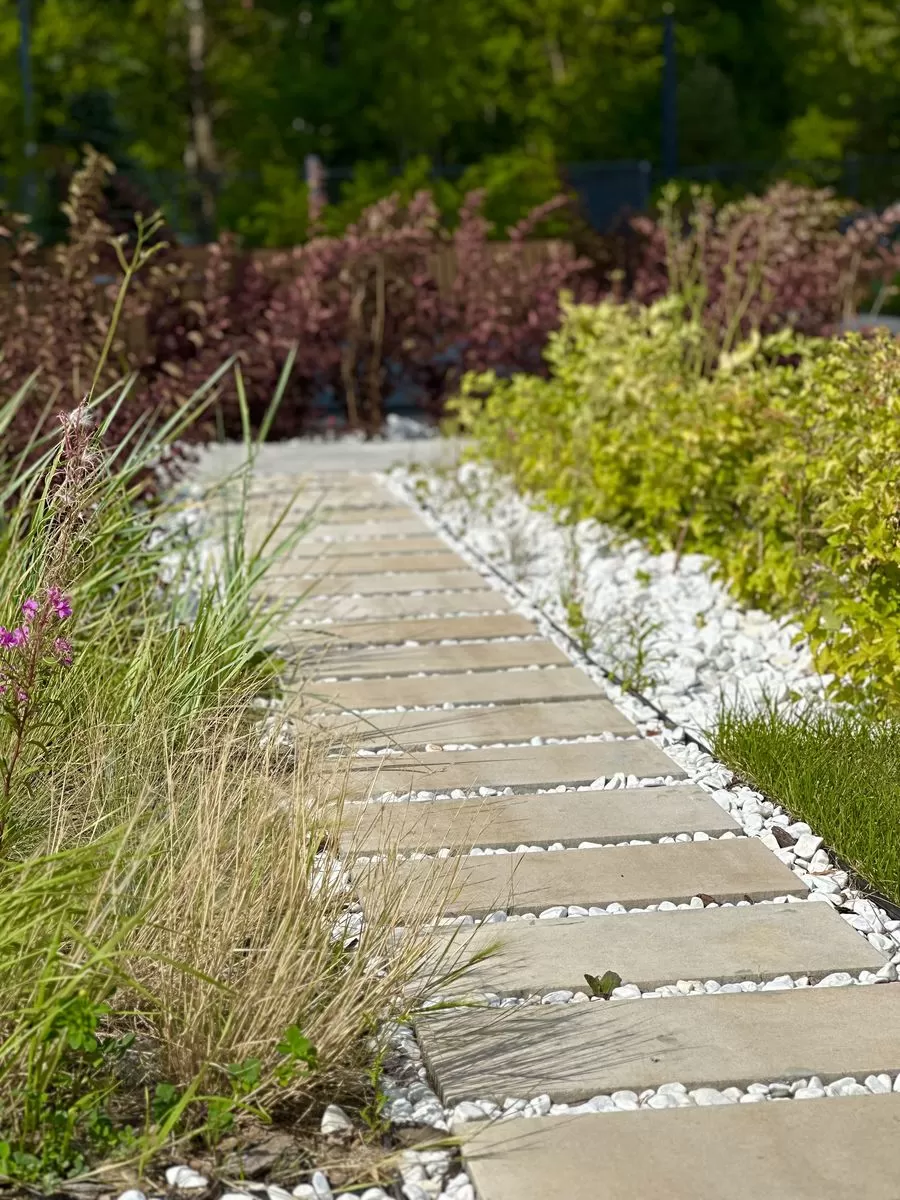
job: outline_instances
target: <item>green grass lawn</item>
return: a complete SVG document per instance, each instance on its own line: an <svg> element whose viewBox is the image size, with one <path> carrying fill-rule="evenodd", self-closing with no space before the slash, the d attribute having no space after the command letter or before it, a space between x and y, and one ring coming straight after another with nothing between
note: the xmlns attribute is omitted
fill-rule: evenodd
<svg viewBox="0 0 900 1200"><path fill-rule="evenodd" d="M856 713L815 710L803 714L780 712L770 705L754 711L723 712L712 738L714 754L735 772L811 826L839 856L883 894L900 904L900 726L896 721L876 720Z"/></svg>

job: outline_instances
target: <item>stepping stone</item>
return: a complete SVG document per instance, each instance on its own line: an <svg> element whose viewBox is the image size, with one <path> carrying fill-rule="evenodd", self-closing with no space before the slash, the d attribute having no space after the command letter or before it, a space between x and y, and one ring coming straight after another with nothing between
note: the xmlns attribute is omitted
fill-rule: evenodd
<svg viewBox="0 0 900 1200"><path fill-rule="evenodd" d="M639 777L685 777L683 770L647 739L622 741L500 748L455 752L414 752L407 755L356 758L352 761L348 784L347 799L356 799L388 792L400 793L418 790L445 792L455 788L472 789L484 786L498 788L509 787L529 790L561 784L586 785L601 776L610 777L618 772Z"/></svg>
<svg viewBox="0 0 900 1200"><path fill-rule="evenodd" d="M304 537L304 543L317 540L327 540L328 544L337 539L348 541L394 539L401 537L417 537L431 534L430 527L409 509L380 510L379 516L368 521L358 519L354 521L337 519L336 514L316 514L316 519Z"/></svg>
<svg viewBox="0 0 900 1200"><path fill-rule="evenodd" d="M557 905L604 906L617 902L627 907L641 907L664 900L684 902L701 893L721 902L748 898L754 901L785 895L808 896L807 886L756 839L737 839L540 852L411 861L390 864L391 877L403 881L409 892L440 893L442 886L448 898L444 915L482 917L500 909L515 914L540 911ZM369 877L385 867L382 863L360 869L360 889L364 906ZM592 920L618 919L609 915Z"/></svg>
<svg viewBox="0 0 900 1200"><path fill-rule="evenodd" d="M305 596L323 596L397 594L407 593L475 590L486 585L483 577L474 571L464 568L431 572L416 572L328 577L317 579L281 578L274 569L259 585L268 593L288 591Z"/></svg>
<svg viewBox="0 0 900 1200"><path fill-rule="evenodd" d="M284 515L279 528L285 532L301 524L309 527L303 538L375 539L381 537L396 537L407 531L419 535L432 535L432 529L408 507L366 506L362 508L337 508L299 501L285 514L285 503L264 508L254 507L247 515L246 524L249 532L268 532L274 522Z"/></svg>
<svg viewBox="0 0 900 1200"><path fill-rule="evenodd" d="M467 565L458 555L444 547L438 552L414 554L384 554L374 549L365 555L341 555L334 551L327 560L293 560L287 557L278 563L277 569L281 575L295 574L299 580L306 577L378 574L413 572L425 573L467 570Z"/></svg>
<svg viewBox="0 0 900 1200"><path fill-rule="evenodd" d="M678 833L703 831L713 835L740 830L740 825L701 789L690 786L663 787L489 797L461 801L411 802L377 804L356 802L345 806L344 817L349 832L345 841L358 853L388 852L392 850L434 852L445 846L465 851L472 847L514 850L517 845L561 843L575 848L581 841L614 842L640 838L653 839Z"/></svg>
<svg viewBox="0 0 900 1200"><path fill-rule="evenodd" d="M437 537L429 536L417 536L401 537L390 536L374 539L345 540L312 543L303 539L291 551L289 561L296 559L325 559L333 557L351 557L379 555L417 555L423 553L447 551L447 543Z"/></svg>
<svg viewBox="0 0 900 1200"><path fill-rule="evenodd" d="M480 1200L520 1200L524 1197L564 1197L581 1200L598 1195L669 1200L760 1200L761 1196L791 1200L817 1200L841 1194L860 1200L894 1200L898 1194L896 1149L900 1135L900 1095L881 1095L808 1103L769 1103L599 1115L562 1116L481 1124L473 1136L462 1132L464 1161Z"/></svg>
<svg viewBox="0 0 900 1200"><path fill-rule="evenodd" d="M441 672L452 673L545 666L564 666L572 662L566 654L549 641L498 642L479 642L448 646L405 647L387 650L382 648L351 650L336 649L328 653L319 652L319 657L310 664L319 676L352 678L361 676L379 678Z"/></svg>
<svg viewBox="0 0 900 1200"><path fill-rule="evenodd" d="M310 684L306 694L327 704L354 711L450 704L498 704L537 700L601 698L604 693L582 670L572 667L559 667L542 670L479 672L453 675L397 678ZM426 605L431 603L432 597L421 597Z"/></svg>
<svg viewBox="0 0 900 1200"><path fill-rule="evenodd" d="M575 737L606 732L625 736L638 733L636 727L607 699L511 705L483 709L436 712L406 712L366 718L331 716L318 718L324 728L331 728L336 736L361 747L379 747L388 746L423 747L432 743L478 744L482 743L526 741L534 737Z"/></svg>
<svg viewBox="0 0 900 1200"><path fill-rule="evenodd" d="M282 631L285 639L294 636L308 643L356 645L401 645L409 641L424 644L449 640L491 639L538 635L538 629L534 624L517 613L471 617L456 617L385 621L363 621L313 626L300 624L297 620L288 621Z"/></svg>
<svg viewBox="0 0 900 1200"><path fill-rule="evenodd" d="M819 1076L825 1083L846 1076L900 1072L900 986L890 984L712 995L652 1000L619 1000L567 1006L529 1006L496 1010L461 1009L420 1016L416 1023L425 1061L446 1105L468 1099L528 1098L547 1093L553 1102L572 1103L621 1089L638 1091L678 1080L690 1089L705 1086L718 1087Z"/></svg>
<svg viewBox="0 0 900 1200"><path fill-rule="evenodd" d="M587 991L585 971L601 976L605 970L614 970L622 980L648 990L683 979L724 983L749 979L764 981L783 974L809 976L813 982L834 971L877 971L887 960L825 903L804 903L630 914L621 920L611 916L547 920L535 919L480 926L459 948L464 958L499 944L495 955L469 969L449 990L469 997L485 992L524 997L560 989Z"/></svg>
<svg viewBox="0 0 900 1200"><path fill-rule="evenodd" d="M303 598L297 609L298 618L329 618L335 622L350 621L382 621L407 617L420 618L435 618L452 615L492 614L508 612L510 605L502 593L492 589L481 587L473 590L457 592L437 592L420 595L408 594L326 597L320 595ZM289 583L284 587L288 594L296 594L296 586Z"/></svg>

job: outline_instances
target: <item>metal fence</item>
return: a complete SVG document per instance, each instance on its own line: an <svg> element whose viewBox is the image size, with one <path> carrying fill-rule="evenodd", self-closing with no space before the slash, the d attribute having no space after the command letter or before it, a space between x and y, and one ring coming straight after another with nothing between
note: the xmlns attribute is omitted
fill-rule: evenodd
<svg viewBox="0 0 900 1200"><path fill-rule="evenodd" d="M830 187L864 207L880 208L900 198L900 155L848 156L841 160L775 160L767 162L722 162L680 168L676 179L710 185L721 200L764 189L778 179L789 179L815 187ZM575 162L562 167L563 180L576 193L584 216L599 233L608 232L623 215L646 212L668 178L660 168L645 161ZM163 209L172 228L187 242L199 240L196 221L197 199L192 180L184 171L149 171L133 169L120 172L132 192L143 197L145 202ZM64 227L58 208L65 191L65 178L56 171L33 176L31 190L41 231L51 238ZM354 177L352 167L327 168L326 187L329 201L339 200L342 187ZM24 191L22 178L0 174L0 196L15 207ZM260 177L249 172L221 178L220 189L238 187L251 195ZM446 166L433 168L433 178L459 179L465 166ZM297 163L298 183L303 177L303 163Z"/></svg>

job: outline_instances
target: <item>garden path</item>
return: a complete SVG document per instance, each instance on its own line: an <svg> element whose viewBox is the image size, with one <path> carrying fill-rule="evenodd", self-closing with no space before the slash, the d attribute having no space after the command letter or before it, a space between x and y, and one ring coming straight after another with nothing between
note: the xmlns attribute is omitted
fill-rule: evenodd
<svg viewBox="0 0 900 1200"><path fill-rule="evenodd" d="M306 699L337 748L357 747L348 771L348 806L358 848L405 852L400 869L415 887L446 874L453 894L444 916L491 919L473 930L469 948L499 947L459 982L460 994L493 998L494 1006L445 1009L419 1016L415 1030L432 1087L455 1113L464 1162L480 1200L611 1195L813 1199L847 1187L868 1200L896 1196L895 1138L900 1131L900 1094L849 1096L802 1104L804 1093L848 1076L890 1078L900 1070L900 985L778 988L778 978L878 971L888 961L826 903L811 903L804 882L738 823L616 708L601 688L512 606L490 577L475 570L349 449L318 448L270 459L283 473L258 476L251 501L253 529L262 529L304 472L300 508L317 501L319 519L282 566L273 592L306 597L282 638L314 668ZM772 990L725 992L683 985L690 995L641 1000L641 993L686 980L774 982ZM509 1098L527 1100L534 1119L468 1123L473 1100L510 1108ZM609 969L626 981L613 998L588 1000L586 978ZM737 1104L713 1103L707 1089L740 1089ZM625 787L599 791L590 784L620 773ZM538 996L543 1002L498 1007L497 999ZM382 468L393 453L381 447L370 456ZM451 932L436 926L435 946ZM365 908L365 875L357 881Z"/></svg>

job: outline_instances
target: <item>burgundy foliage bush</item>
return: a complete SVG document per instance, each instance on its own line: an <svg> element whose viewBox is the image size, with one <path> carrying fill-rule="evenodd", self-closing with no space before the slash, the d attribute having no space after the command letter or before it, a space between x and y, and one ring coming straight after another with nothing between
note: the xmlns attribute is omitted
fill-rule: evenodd
<svg viewBox="0 0 900 1200"><path fill-rule="evenodd" d="M444 230L431 196L423 191L404 207L393 197L377 203L339 237L319 237L296 249L267 256L242 254L229 235L201 252L167 245L131 287L103 383L137 371L138 381L117 422L130 425L139 413L169 414L232 355L239 363L253 417L258 420L268 404L289 353L295 356L287 390L274 427L276 436L302 433L323 397L336 401L348 424L373 433L382 425L385 397L399 387L435 412L464 369L492 366L504 370L541 370L543 344L558 318L559 291L576 288L586 265L569 247L551 245L546 255L529 254L528 234L562 200L536 210L499 249L487 241L489 226L481 214L481 194L470 195L456 231ZM6 244L8 296L0 308L0 397L9 396L39 368L29 403L6 436L7 449L28 439L37 405L69 409L81 399L99 358L120 273L109 243L114 232L103 216L103 192L113 166L94 153L74 179L68 203L69 236L64 245L45 251L20 220L6 219L0 235ZM220 382L218 415L227 435L240 433L235 381L231 374ZM447 248L456 266L447 279ZM194 436L207 436L213 426L206 424Z"/></svg>
<svg viewBox="0 0 900 1200"><path fill-rule="evenodd" d="M663 200L659 218L636 217L631 224L644 238L643 252L629 285L632 297L648 304L674 287L694 295L708 328L722 340L730 330L746 334L754 328L766 333L787 325L805 334L828 335L838 331L842 317L853 311L876 283L890 280L900 268L894 233L900 218L900 204L882 213L848 220L854 205L838 199L830 189L815 190L781 181L761 196L751 196L717 209L703 193L695 193L688 213L681 212L673 196Z"/></svg>
<svg viewBox="0 0 900 1200"><path fill-rule="evenodd" d="M287 388L273 428L274 436L294 436L309 429L327 399L349 425L374 433L382 424L386 397L399 390L435 415L465 370L543 372L545 340L558 321L561 291L588 301L600 291L646 303L675 286L701 312L718 346L754 327L766 331L788 323L808 333L829 333L865 286L898 270L891 235L900 211L862 219L841 231L848 207L829 193L779 183L767 193L717 210L700 194L686 216L668 199L656 220L636 218L618 241L594 238L590 259L565 243L532 241L544 218L568 201L561 197L537 209L500 243L491 240L478 191L467 196L454 230L445 228L430 194L423 191L405 206L394 197L381 200L338 237L317 237L289 251L246 255L229 235L200 250L169 244L158 253L131 287L101 384L110 384L134 371L138 381L117 417L114 436L141 416L166 417L233 355L240 368L253 421L261 420L289 355L294 357ZM69 238L59 247L44 249L19 218L0 220L0 277L7 289L0 311L0 403L38 371L29 399L4 435L5 453L27 444L41 411L69 410L81 400L99 359L121 273L110 241L116 233L103 205L113 165L91 151L73 181L66 206ZM219 381L216 412L192 436L208 437L216 424L231 436L241 432L234 372Z"/></svg>

